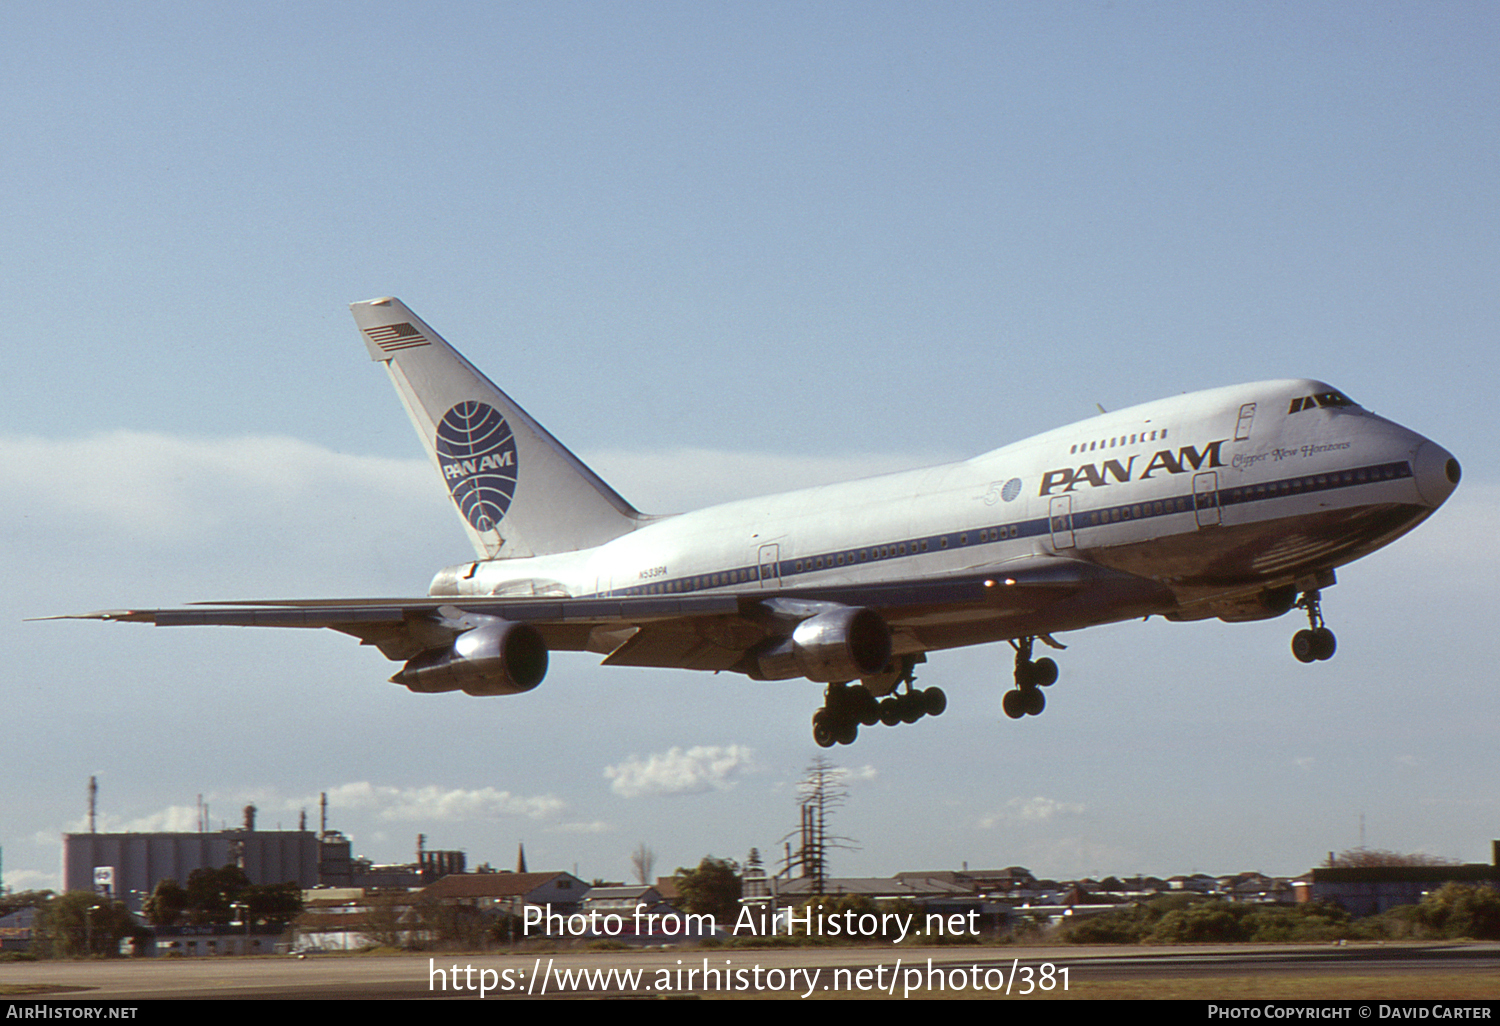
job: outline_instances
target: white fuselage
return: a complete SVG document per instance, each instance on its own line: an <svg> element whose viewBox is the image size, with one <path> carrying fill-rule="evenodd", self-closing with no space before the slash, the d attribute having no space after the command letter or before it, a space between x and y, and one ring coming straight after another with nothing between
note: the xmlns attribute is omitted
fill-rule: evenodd
<svg viewBox="0 0 1500 1026"><path fill-rule="evenodd" d="M638 529L592 549L532 558L484 561L447 568L433 581L433 595L619 596L810 589L923 578L1003 566L1013 560L1056 554L1128 572L1161 585L1170 598L1151 611L1191 618L1216 614L1214 603L1307 579L1373 551L1418 524L1447 497L1456 482L1457 465L1446 451L1421 436L1355 406L1321 381L1289 380L1234 386L1162 400L1091 418L960 462L726 504L643 523ZM935 632L921 647L942 647L1007 636L1004 626L990 625L956 633ZM1049 626L1059 630L1141 613L1134 606ZM1036 632L1033 622L1010 633Z"/></svg>

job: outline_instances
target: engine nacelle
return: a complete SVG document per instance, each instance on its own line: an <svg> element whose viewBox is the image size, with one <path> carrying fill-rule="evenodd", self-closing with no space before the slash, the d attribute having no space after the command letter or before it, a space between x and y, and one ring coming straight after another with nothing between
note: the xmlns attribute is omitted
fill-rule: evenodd
<svg viewBox="0 0 1500 1026"><path fill-rule="evenodd" d="M776 641L757 655L756 666L762 679L785 679L800 676L822 683L847 681L876 674L888 664L891 653L890 630L877 613L863 607L843 607L825 611L799 622L790 636Z"/></svg>
<svg viewBox="0 0 1500 1026"><path fill-rule="evenodd" d="M411 659L391 680L419 693L436 693L461 690L473 697L524 693L536 687L545 676L548 666L548 650L539 633L529 625L497 620L461 633L449 648L428 650Z"/></svg>

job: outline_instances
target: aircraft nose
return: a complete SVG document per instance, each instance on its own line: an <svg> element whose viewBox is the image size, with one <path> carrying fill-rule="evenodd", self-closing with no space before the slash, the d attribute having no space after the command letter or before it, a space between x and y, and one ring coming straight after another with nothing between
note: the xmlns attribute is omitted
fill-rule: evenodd
<svg viewBox="0 0 1500 1026"><path fill-rule="evenodd" d="M1414 461L1415 481L1420 497L1433 508L1440 506L1455 489L1461 477L1461 469L1458 461L1450 452L1434 442L1424 441L1417 450Z"/></svg>

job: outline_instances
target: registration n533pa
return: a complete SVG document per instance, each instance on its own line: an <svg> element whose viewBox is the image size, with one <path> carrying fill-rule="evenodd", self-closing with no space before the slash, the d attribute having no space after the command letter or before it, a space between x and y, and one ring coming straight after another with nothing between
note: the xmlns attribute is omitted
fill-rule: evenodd
<svg viewBox="0 0 1500 1026"><path fill-rule="evenodd" d="M351 304L370 357L385 367L472 543L476 558L438 571L425 598L265 601L84 614L86 618L175 625L225 625L329 628L358 638L404 666L391 679L415 692L494 696L530 691L544 680L550 650L591 651L612 664L739 672L760 680L804 678L826 685L812 730L820 746L853 742L861 725L909 723L947 707L942 690L915 686L915 670L931 651L1005 641L1014 648L1014 687L1004 693L1002 708L1012 719L1040 713L1059 669L1053 658L1033 656L1037 642L1058 650L1057 633L1133 618L1256 620L1302 610L1308 624L1290 639L1294 657L1307 664L1333 657L1336 639L1323 620L1320 597L1337 568L1390 543L1431 516L1460 482L1460 464L1444 447L1368 411L1327 383L1297 378L1219 388L1110 412L948 465L740 501L673 516L642 515L396 298Z"/></svg>

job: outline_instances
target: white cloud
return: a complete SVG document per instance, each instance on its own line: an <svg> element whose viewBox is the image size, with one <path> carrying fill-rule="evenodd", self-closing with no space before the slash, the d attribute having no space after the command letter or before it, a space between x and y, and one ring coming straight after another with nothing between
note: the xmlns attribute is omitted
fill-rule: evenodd
<svg viewBox="0 0 1500 1026"><path fill-rule="evenodd" d="M356 780L327 789L331 816L345 822L459 823L510 818L545 820L558 816L568 807L564 801L550 794L528 796L490 787L472 789L446 788L437 785L398 787ZM258 824L268 830L277 811L292 815L308 809L310 825L316 828L318 797L281 797L266 788L207 796L212 830L241 824L243 806L254 803L259 813ZM175 805L132 818L99 815L96 828L102 832L191 832L198 829L197 806ZM66 826L66 832L81 833L87 831L87 820L82 817ZM574 826L570 828L591 833L603 828L595 825ZM366 840L377 841L381 836L368 832Z"/></svg>
<svg viewBox="0 0 1500 1026"><path fill-rule="evenodd" d="M245 436L226 438L185 437L123 430L63 440L15 436L0 438L0 486L12 500L12 512L39 513L63 518L67 526L96 533L105 525L117 542L122 534L138 534L145 538L180 539L184 535L212 534L247 519L261 520L271 510L296 520L318 515L310 506L311 497L366 511L380 508L375 500L409 492L419 475L432 473L424 462L348 455L293 438Z"/></svg>
<svg viewBox="0 0 1500 1026"><path fill-rule="evenodd" d="M616 828L610 824L598 820L590 822L561 823L548 828L552 833L575 834L599 834L613 832Z"/></svg>
<svg viewBox="0 0 1500 1026"><path fill-rule="evenodd" d="M440 484L428 461L351 455L288 436L201 437L119 430L66 439L0 435L0 489L8 496L7 516L41 518L44 525L96 533L106 524L113 539L137 534L141 541L212 537L252 522L264 531L284 520L340 525L353 518L387 518L392 506L425 514L443 502ZM601 451L587 456L598 472L630 498L653 510L674 511L739 498L852 479L942 461L908 454L868 454L816 457L686 448L653 451Z"/></svg>
<svg viewBox="0 0 1500 1026"><path fill-rule="evenodd" d="M102 813L96 816L95 829L105 833L124 832L189 832L198 830L198 812L195 806L173 805L144 815L128 818ZM84 833L89 831L87 816L81 816L65 825L65 833ZM235 825L240 821L236 814Z"/></svg>
<svg viewBox="0 0 1500 1026"><path fill-rule="evenodd" d="M542 819L557 815L566 808L565 802L551 795L526 796L490 787L475 789L445 789L435 785L420 787L397 787L361 781L340 785L328 791L330 808L345 810L366 810L374 813L377 819L387 821L434 822L458 822L480 819L515 817Z"/></svg>
<svg viewBox="0 0 1500 1026"><path fill-rule="evenodd" d="M731 789L736 782L733 778L755 769L752 749L741 745L725 746L695 746L685 751L676 746L665 753L653 754L643 760L634 756L619 764L605 768L604 776L612 781L611 790L627 799L649 794L684 794Z"/></svg>
<svg viewBox="0 0 1500 1026"><path fill-rule="evenodd" d="M48 889L55 890L59 889L58 875L54 873L47 873L35 870L12 870L6 872L4 882L9 892L17 892Z"/></svg>
<svg viewBox="0 0 1500 1026"><path fill-rule="evenodd" d="M126 832L184 832L198 829L198 813L196 808L183 805L175 805L154 813L132 819L117 827L111 826L108 829Z"/></svg>
<svg viewBox="0 0 1500 1026"><path fill-rule="evenodd" d="M1003 824L1043 822L1067 816L1081 815L1087 810L1083 804L1061 802L1053 799L1038 796L1030 798L1011 798L1000 811L982 816L978 825L983 829L990 829Z"/></svg>

